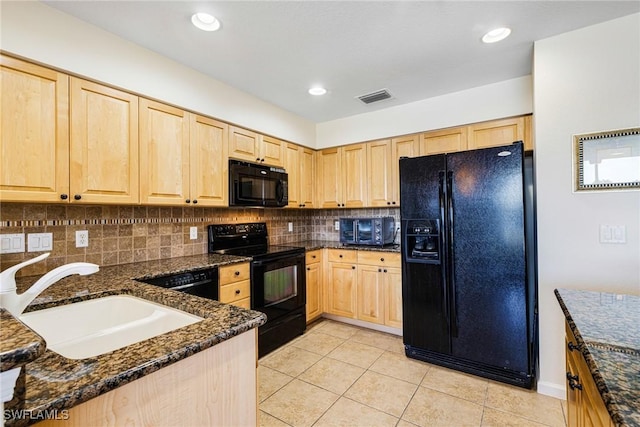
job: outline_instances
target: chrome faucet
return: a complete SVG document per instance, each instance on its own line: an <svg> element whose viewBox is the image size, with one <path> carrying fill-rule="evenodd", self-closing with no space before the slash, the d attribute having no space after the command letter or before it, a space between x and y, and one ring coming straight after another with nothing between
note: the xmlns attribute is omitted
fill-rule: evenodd
<svg viewBox="0 0 640 427"><path fill-rule="evenodd" d="M15 278L16 272L22 268L40 261L48 257L51 253L44 253L44 254L8 268L0 273L0 307L9 311L13 316L17 317L21 315L24 310L36 297L50 286L63 278L73 274L86 275L93 274L99 270L99 266L95 264L80 262L72 263L60 266L48 272L39 279L26 291L18 296Z"/></svg>

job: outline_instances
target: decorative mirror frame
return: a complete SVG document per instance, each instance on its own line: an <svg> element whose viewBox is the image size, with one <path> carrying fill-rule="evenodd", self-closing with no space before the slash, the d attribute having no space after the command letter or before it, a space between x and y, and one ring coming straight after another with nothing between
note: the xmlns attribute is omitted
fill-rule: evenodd
<svg viewBox="0 0 640 427"><path fill-rule="evenodd" d="M640 189L640 128L630 128L625 129L574 135L575 191L629 190ZM624 160L616 163L616 167L608 169L624 170L628 171L624 180L610 176L600 179L598 177L599 170L598 165L604 160ZM588 176L593 174L585 165L594 164L595 179Z"/></svg>

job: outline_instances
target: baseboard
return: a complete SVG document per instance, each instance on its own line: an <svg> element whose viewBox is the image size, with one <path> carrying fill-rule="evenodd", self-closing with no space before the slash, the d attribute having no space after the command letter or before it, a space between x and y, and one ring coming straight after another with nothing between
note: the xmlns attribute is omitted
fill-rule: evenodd
<svg viewBox="0 0 640 427"><path fill-rule="evenodd" d="M350 324L391 334L401 336L403 336L402 329L398 328L394 328L387 326L364 321L361 320L348 318L327 313L323 313L322 316L324 318Z"/></svg>
<svg viewBox="0 0 640 427"><path fill-rule="evenodd" d="M551 383L543 381L537 381L537 393L557 398L562 400L566 400L566 391L564 386L559 384Z"/></svg>

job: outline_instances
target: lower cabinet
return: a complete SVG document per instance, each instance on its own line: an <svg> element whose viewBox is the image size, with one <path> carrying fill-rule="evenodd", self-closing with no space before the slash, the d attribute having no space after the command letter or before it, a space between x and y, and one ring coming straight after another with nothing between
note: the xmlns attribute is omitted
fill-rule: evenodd
<svg viewBox="0 0 640 427"><path fill-rule="evenodd" d="M566 377L567 381L566 390L567 394L568 424L569 427L613 426L609 413L602 399L582 353L579 348L571 330L568 324L566 324Z"/></svg>
<svg viewBox="0 0 640 427"><path fill-rule="evenodd" d="M349 318L356 318L357 274L357 251L345 250L327 249L328 258L326 279L325 286L325 295L326 299L325 310L328 313Z"/></svg>
<svg viewBox="0 0 640 427"><path fill-rule="evenodd" d="M323 250L317 250L306 253L306 320L308 324L319 317L324 312L323 295L323 283L322 279L323 275L323 258L322 256Z"/></svg>
<svg viewBox="0 0 640 427"><path fill-rule="evenodd" d="M219 272L219 302L232 304L243 308L250 309L250 267L249 263L241 263L220 267Z"/></svg>

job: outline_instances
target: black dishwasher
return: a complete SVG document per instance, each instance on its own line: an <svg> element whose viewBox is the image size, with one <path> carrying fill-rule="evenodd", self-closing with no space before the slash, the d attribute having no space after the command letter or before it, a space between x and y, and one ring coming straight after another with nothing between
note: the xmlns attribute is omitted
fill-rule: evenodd
<svg viewBox="0 0 640 427"><path fill-rule="evenodd" d="M219 300L218 289L218 268L214 267L209 269L165 275L147 279L135 279L138 281L153 285L214 300Z"/></svg>

